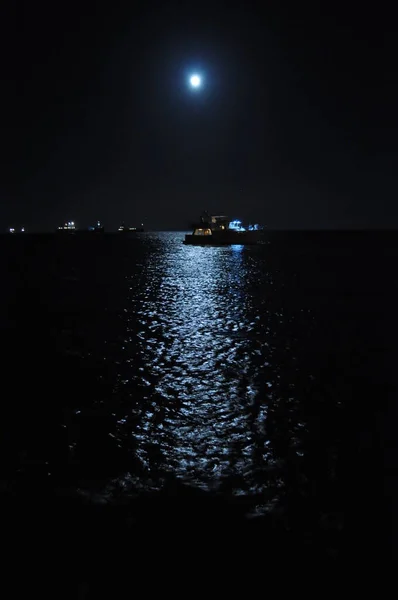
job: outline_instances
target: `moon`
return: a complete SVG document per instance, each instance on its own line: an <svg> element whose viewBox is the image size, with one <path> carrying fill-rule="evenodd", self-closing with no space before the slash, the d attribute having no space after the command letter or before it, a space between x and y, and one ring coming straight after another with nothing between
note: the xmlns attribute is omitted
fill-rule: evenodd
<svg viewBox="0 0 398 600"><path fill-rule="evenodd" d="M195 74L190 77L190 83L192 87L196 88L200 86L201 84L201 78L197 75Z"/></svg>

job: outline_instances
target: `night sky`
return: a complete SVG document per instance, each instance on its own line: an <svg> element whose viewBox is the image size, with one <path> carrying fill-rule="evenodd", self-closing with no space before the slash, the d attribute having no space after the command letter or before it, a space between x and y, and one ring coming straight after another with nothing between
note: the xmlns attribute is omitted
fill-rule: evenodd
<svg viewBox="0 0 398 600"><path fill-rule="evenodd" d="M324 3L308 5L267 2L259 4L204 3L113 3L59 2L9 2L0 9L1 79L1 126L0 231L23 224L31 230L51 230L67 218L85 226L99 219L111 230L124 221L131 226L144 221L147 228L187 228L203 209L266 224L272 228L398 226L397 144L398 104L395 19L378 5L325 12ZM192 91L186 81L193 71L203 75L202 89Z"/></svg>

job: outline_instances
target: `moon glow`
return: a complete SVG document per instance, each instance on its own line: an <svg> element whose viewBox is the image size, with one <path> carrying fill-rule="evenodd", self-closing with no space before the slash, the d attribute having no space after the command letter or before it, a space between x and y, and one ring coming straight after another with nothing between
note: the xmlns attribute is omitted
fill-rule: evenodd
<svg viewBox="0 0 398 600"><path fill-rule="evenodd" d="M190 77L190 83L192 87L196 88L200 86L201 82L201 80L199 76L195 74Z"/></svg>

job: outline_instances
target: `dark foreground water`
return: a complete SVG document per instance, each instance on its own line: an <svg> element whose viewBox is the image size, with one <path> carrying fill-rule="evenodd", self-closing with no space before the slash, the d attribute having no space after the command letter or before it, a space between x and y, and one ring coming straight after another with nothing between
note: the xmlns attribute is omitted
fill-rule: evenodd
<svg viewBox="0 0 398 600"><path fill-rule="evenodd" d="M62 507L59 511L79 511L88 504L98 520L92 527L98 533L105 522L112 531L116 517L123 531L134 532L144 525L159 530L167 526L199 531L207 523L213 532L223 523L231 531L245 522L273 554L283 544L282 553L308 551L331 558L374 552L389 559L395 551L397 436L398 233L325 233L273 233L263 246L206 248L183 246L181 233L150 233L128 238L111 235L89 238L45 236L5 237L0 238L2 383L1 414L1 494L8 506Z"/></svg>

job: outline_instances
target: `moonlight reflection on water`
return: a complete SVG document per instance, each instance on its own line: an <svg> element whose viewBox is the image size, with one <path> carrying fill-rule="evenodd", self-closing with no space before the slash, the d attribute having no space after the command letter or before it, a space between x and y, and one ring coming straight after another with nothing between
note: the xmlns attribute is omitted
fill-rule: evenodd
<svg viewBox="0 0 398 600"><path fill-rule="evenodd" d="M266 289L272 289L272 278L266 273L257 249L250 251L242 246L215 248L183 246L178 237L164 234L155 238L142 269L130 277L129 294L126 306L126 338L137 338L127 372L125 364L119 378L124 380L126 392L129 385L140 391L140 402L134 395L133 428L129 412L118 421L118 434L124 439L128 436L136 457L155 487L161 484L162 477L169 473L204 489L219 489L226 485L236 494L263 492L271 486L276 494L283 482L264 476L264 470L273 470L277 462L266 428L268 407L278 376L278 367L273 365L273 338L278 332L273 329L273 321L280 328L283 321L283 314L272 315L266 308L268 301ZM131 477L130 485L142 483L142 472L139 478ZM265 290L259 279L260 274L267 284Z"/></svg>
<svg viewBox="0 0 398 600"><path fill-rule="evenodd" d="M358 499L352 512L357 523L373 509L368 491L369 475L380 467L383 425L378 412L388 402L387 390L395 390L395 362L397 283L393 275L398 253L396 234L317 232L271 233L269 246L193 247L182 245L184 233L152 233L121 236L5 236L1 239L4 282L2 298L3 369L13 390L4 404L0 441L3 451L2 480L7 489L25 496L33 482L36 489L125 502L138 497L137 508L152 496L167 513L168 499L192 494L192 507L199 498L222 498L221 514L232 504L247 514L273 512L269 517L301 535L324 531L326 547L337 547L328 535L340 531L348 493ZM386 270L368 274L376 247ZM388 440L394 440L395 403L385 431ZM364 399L370 395L373 400L367 408Z"/></svg>

